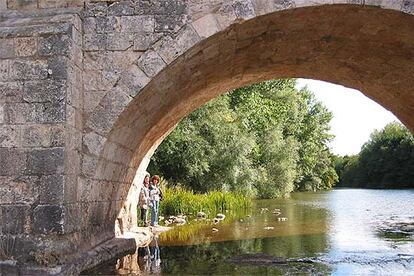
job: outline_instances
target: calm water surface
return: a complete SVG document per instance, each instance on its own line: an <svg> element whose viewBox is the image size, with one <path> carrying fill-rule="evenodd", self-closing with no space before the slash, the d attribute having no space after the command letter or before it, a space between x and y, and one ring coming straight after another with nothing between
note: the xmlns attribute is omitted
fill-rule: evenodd
<svg viewBox="0 0 414 276"><path fill-rule="evenodd" d="M266 200L256 201L252 209L243 213L233 215L229 214L225 220L216 225L209 221L200 221L190 220L189 224L177 227L155 238L149 246L138 250L137 254L111 261L85 273L90 274L158 274L191 275L210 274L241 275L276 275L280 274L319 275L414 275L414 190L382 190L343 189L325 192L309 193L294 193L290 199ZM297 263L282 265L257 265L229 262L229 258L248 253L263 253L273 256L291 258L304 258L314 263ZM281 209L279 215L275 209ZM212 231L213 226L219 231Z"/></svg>

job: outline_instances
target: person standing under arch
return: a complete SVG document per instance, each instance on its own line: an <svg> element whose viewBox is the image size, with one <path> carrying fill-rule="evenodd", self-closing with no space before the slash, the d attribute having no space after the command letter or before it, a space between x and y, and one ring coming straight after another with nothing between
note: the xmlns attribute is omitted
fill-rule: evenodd
<svg viewBox="0 0 414 276"><path fill-rule="evenodd" d="M147 213L149 202L150 204L150 194L149 190L150 180L150 175L146 174L144 178L143 185L140 192L139 197L139 203L141 214L141 219L143 222L145 227L148 226L148 211Z"/></svg>
<svg viewBox="0 0 414 276"><path fill-rule="evenodd" d="M150 199L151 205L150 203L151 209L151 225L154 226L158 226L158 221L159 203L162 196L161 191L158 185L159 183L159 177L158 175L154 175L151 180L150 189L149 187L150 195Z"/></svg>

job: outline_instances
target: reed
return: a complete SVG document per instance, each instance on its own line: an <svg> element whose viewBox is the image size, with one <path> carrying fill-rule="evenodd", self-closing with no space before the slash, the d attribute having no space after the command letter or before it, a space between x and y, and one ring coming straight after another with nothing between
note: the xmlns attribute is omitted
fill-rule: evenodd
<svg viewBox="0 0 414 276"><path fill-rule="evenodd" d="M195 215L200 211L205 212L209 216L214 216L218 213L226 213L250 208L252 204L252 200L244 195L230 192L212 191L205 194L197 194L178 186L170 187L163 188L163 199L160 205L160 213L163 215L176 215L180 214L191 215Z"/></svg>

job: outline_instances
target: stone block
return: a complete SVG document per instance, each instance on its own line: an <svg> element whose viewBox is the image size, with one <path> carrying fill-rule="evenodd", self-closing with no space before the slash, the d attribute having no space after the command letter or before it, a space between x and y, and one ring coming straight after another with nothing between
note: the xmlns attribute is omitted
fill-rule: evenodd
<svg viewBox="0 0 414 276"><path fill-rule="evenodd" d="M39 8L59 8L66 7L68 6L68 2L70 2L70 0L38 0L38 4Z"/></svg>
<svg viewBox="0 0 414 276"><path fill-rule="evenodd" d="M5 104L1 103L0 106L0 124L6 123L5 122L5 115L4 108Z"/></svg>
<svg viewBox="0 0 414 276"><path fill-rule="evenodd" d="M160 38L160 34L138 34L134 36L133 47L134 51L146 51L154 42Z"/></svg>
<svg viewBox="0 0 414 276"><path fill-rule="evenodd" d="M11 148L0 148L0 175L5 176L14 176L23 174L26 169L26 153L23 151L19 149Z"/></svg>
<svg viewBox="0 0 414 276"><path fill-rule="evenodd" d="M106 34L89 33L85 33L84 36L84 42L83 46L85 51L92 51L105 50L107 43L107 39Z"/></svg>
<svg viewBox="0 0 414 276"><path fill-rule="evenodd" d="M89 118L87 119L86 126L90 128L96 132L102 135L106 136L112 128L113 125L119 114L116 113L111 111L112 110L107 110L100 106L97 106L92 113L91 113Z"/></svg>
<svg viewBox="0 0 414 276"><path fill-rule="evenodd" d="M48 71L48 64L43 60L25 60L15 60L11 63L10 74L11 77L16 80L26 80L45 79L49 76Z"/></svg>
<svg viewBox="0 0 414 276"><path fill-rule="evenodd" d="M219 22L220 28L222 30L233 24L237 17L236 16L235 11L233 6L228 3L222 5L215 14L218 22ZM285 0L280 0L281 1L287 1ZM275 1L279 1L279 0L275 0Z"/></svg>
<svg viewBox="0 0 414 276"><path fill-rule="evenodd" d="M0 186L0 196L2 204L31 204L37 200L37 194L34 187L38 187L39 180L37 176L26 176L0 176L0 183L2 183Z"/></svg>
<svg viewBox="0 0 414 276"><path fill-rule="evenodd" d="M106 16L108 11L108 6L106 2L95 2L85 1L85 7L84 11L83 16L88 17L94 16L92 17L99 16Z"/></svg>
<svg viewBox="0 0 414 276"><path fill-rule="evenodd" d="M67 233L71 233L75 231L79 231L81 228L81 219L84 215L84 210L82 210L81 205L81 204L76 203L74 204L64 204L65 220L64 231L67 235Z"/></svg>
<svg viewBox="0 0 414 276"><path fill-rule="evenodd" d="M48 68L47 73L48 71L48 76L49 78L62 80L63 79L67 79L68 74L67 73L68 69L67 66L67 62L66 58L62 57L60 57L54 56L56 57L49 58L47 64Z"/></svg>
<svg viewBox="0 0 414 276"><path fill-rule="evenodd" d="M22 101L22 88L20 84L15 82L11 82L3 83L0 82L0 102L18 102Z"/></svg>
<svg viewBox="0 0 414 276"><path fill-rule="evenodd" d="M401 11L405 13L412 14L414 13L414 2L410 0L405 0L402 2Z"/></svg>
<svg viewBox="0 0 414 276"><path fill-rule="evenodd" d="M13 58L15 55L15 50L14 43L13 39L7 38L1 38L0 41L0 58L5 58L3 59L9 58Z"/></svg>
<svg viewBox="0 0 414 276"><path fill-rule="evenodd" d="M120 2L115 2L109 5L108 8L108 15L120 16L127 15L133 15L134 13L134 7L133 2L129 1L118 1Z"/></svg>
<svg viewBox="0 0 414 276"><path fill-rule="evenodd" d="M115 51L124 51L131 47L133 44L134 38L134 34L132 33L108 33L110 34L106 34L106 44L105 48L106 50Z"/></svg>
<svg viewBox="0 0 414 276"><path fill-rule="evenodd" d="M11 65L10 60L4 60L0 59L0 81L10 81L11 79L11 73L10 75L11 69Z"/></svg>
<svg viewBox="0 0 414 276"><path fill-rule="evenodd" d="M57 123L64 122L66 117L65 105L64 101L51 103L53 102L39 103L5 103L4 109L5 123L11 124L34 123Z"/></svg>
<svg viewBox="0 0 414 276"><path fill-rule="evenodd" d="M37 124L35 125L24 125L22 131L22 141L21 143L22 147L49 147L51 144L51 127L48 125L41 124Z"/></svg>
<svg viewBox="0 0 414 276"><path fill-rule="evenodd" d="M255 11L252 2L249 0L242 1L238 0L240 1L234 1L232 5L233 5L234 10L236 17L236 18L240 18L246 20L250 19L254 17L255 17Z"/></svg>
<svg viewBox="0 0 414 276"><path fill-rule="evenodd" d="M95 180L90 179L82 177L79 177L78 179L77 194L77 200L80 202L87 202L91 200L90 197L91 190Z"/></svg>
<svg viewBox="0 0 414 276"><path fill-rule="evenodd" d="M96 17L95 20L95 29L97 33L111 33L116 32L121 30L121 28L120 21L118 17L111 16L108 16L104 17Z"/></svg>
<svg viewBox="0 0 414 276"><path fill-rule="evenodd" d="M95 174L97 167L98 159L97 157L85 154L82 157L81 165L82 175L88 177L93 177Z"/></svg>
<svg viewBox="0 0 414 276"><path fill-rule="evenodd" d="M64 173L64 158L65 156L63 148L49 148L45 149L39 149L33 150L28 153L27 166L27 175L41 175L56 174L60 174Z"/></svg>
<svg viewBox="0 0 414 276"><path fill-rule="evenodd" d="M0 11L4 11L7 10L7 0L1 0L0 3Z"/></svg>
<svg viewBox="0 0 414 276"><path fill-rule="evenodd" d="M90 133L85 134L83 140L83 152L94 155L99 156L100 153L103 148L105 141L106 143L106 138L93 132L88 132Z"/></svg>
<svg viewBox="0 0 414 276"><path fill-rule="evenodd" d="M122 111L124 111L126 106L129 104L132 99L127 93L125 90L119 87L115 87L108 92L101 101L100 104L103 108L107 110L111 110L111 111L114 115L117 114L119 115Z"/></svg>
<svg viewBox="0 0 414 276"><path fill-rule="evenodd" d="M28 228L30 206L26 205L0 205L0 216L1 220L0 229L0 233L5 234L19 234L29 232L24 230Z"/></svg>
<svg viewBox="0 0 414 276"><path fill-rule="evenodd" d="M54 102L38 103L30 104L28 112L25 114L26 118L26 122L39 123L60 123L65 121L66 117L66 106L63 100L62 102Z"/></svg>
<svg viewBox="0 0 414 276"><path fill-rule="evenodd" d="M54 34L52 35L41 37L39 38L38 47L38 51L39 55L43 56L60 55L64 56L68 56L70 52L71 43L72 43L70 39L67 35L58 34Z"/></svg>
<svg viewBox="0 0 414 276"><path fill-rule="evenodd" d="M166 65L162 58L154 51L153 50L149 50L143 54L138 60L138 65L145 73L148 77L153 77L161 71Z"/></svg>
<svg viewBox="0 0 414 276"><path fill-rule="evenodd" d="M4 112L4 120L3 118L4 123L13 124L18 124L25 123L33 107L34 106L26 103L7 103L3 106Z"/></svg>
<svg viewBox="0 0 414 276"><path fill-rule="evenodd" d="M165 38L154 46L156 50L167 64L169 64L182 54L187 50L197 43L200 39L196 31L191 27L187 27L180 31L180 32L175 39L168 37Z"/></svg>
<svg viewBox="0 0 414 276"><path fill-rule="evenodd" d="M65 144L65 126L62 124L58 124L60 125L53 125L50 130L51 132L50 136L51 134L50 146L53 147L63 147Z"/></svg>
<svg viewBox="0 0 414 276"><path fill-rule="evenodd" d="M47 175L41 177L38 188L39 202L42 204L58 204L63 202L64 187L65 181L65 175Z"/></svg>
<svg viewBox="0 0 414 276"><path fill-rule="evenodd" d="M20 146L20 137L21 129L19 125L0 125L0 147L7 148L15 148Z"/></svg>
<svg viewBox="0 0 414 276"><path fill-rule="evenodd" d="M168 33L175 33L180 30L183 26L189 22L188 15L183 14L181 15L156 15L155 18L155 32Z"/></svg>
<svg viewBox="0 0 414 276"><path fill-rule="evenodd" d="M149 16L145 15L146 16L122 16L120 20L121 26L121 32L138 33L152 33L154 32L155 24L155 20L153 16Z"/></svg>
<svg viewBox="0 0 414 276"><path fill-rule="evenodd" d="M104 95L108 92L103 90L99 91L90 91L86 90L88 91L84 91L83 100L84 104L83 105L83 109L85 113L90 113L98 106L100 101L104 96Z"/></svg>
<svg viewBox="0 0 414 276"><path fill-rule="evenodd" d="M23 9L26 10L32 10L37 8L37 0L7 0L7 3L8 9L17 10Z"/></svg>
<svg viewBox="0 0 414 276"><path fill-rule="evenodd" d="M93 34L97 32L96 18L94 17L85 17L83 21L83 32L86 34Z"/></svg>
<svg viewBox="0 0 414 276"><path fill-rule="evenodd" d="M221 30L220 29L217 20L213 14L207 14L196 21L192 23L193 26L196 31L200 37L205 38L206 38L216 33Z"/></svg>
<svg viewBox="0 0 414 276"><path fill-rule="evenodd" d="M34 209L33 216L33 229L34 233L39 234L44 234L55 233L62 234L64 229L64 214L62 206L52 205L39 205Z"/></svg>
<svg viewBox="0 0 414 276"><path fill-rule="evenodd" d="M32 81L26 82L23 86L23 97L24 101L31 103L32 102L50 102L55 103L63 100L66 96L66 82L63 80L56 81L58 80L47 79L42 81Z"/></svg>
<svg viewBox="0 0 414 276"><path fill-rule="evenodd" d="M17 56L20 57L26 57L35 55L37 52L37 37L20 37L14 39L15 51Z"/></svg>
<svg viewBox="0 0 414 276"><path fill-rule="evenodd" d="M119 84L127 87L129 92L130 97L134 97L149 83L150 79L142 70L135 65L131 65L126 72L123 73L121 78L119 82Z"/></svg>

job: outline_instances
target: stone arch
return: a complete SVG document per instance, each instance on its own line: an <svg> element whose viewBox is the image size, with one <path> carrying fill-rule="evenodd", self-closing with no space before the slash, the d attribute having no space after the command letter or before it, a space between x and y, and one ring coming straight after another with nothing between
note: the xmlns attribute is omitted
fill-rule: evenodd
<svg viewBox="0 0 414 276"><path fill-rule="evenodd" d="M62 88L62 95L38 94L48 100L39 104L36 97L31 108L50 107L50 100L65 101L61 109L36 110L45 118L33 118L32 113L22 114L30 120L39 119L39 124L56 120L56 125L44 127L48 140L53 133L61 139L59 145L45 144L46 150L28 149L15 144L0 146L0 174L11 187L15 183L8 179L29 173L28 187L40 186L36 180L47 174L43 184L57 189L32 195L37 199L27 204L13 206L13 198L0 197L0 219L8 218L23 209L22 221L8 223L6 231L19 238L19 254L26 256L35 248L50 248L54 255L65 256L76 250L88 250L114 236L114 222L120 210L124 210L123 222L126 229L133 227L134 190L138 189L142 175L155 148L182 117L209 100L231 89L254 82L275 78L300 77L319 79L358 89L391 111L413 131L414 127L413 63L414 51L414 2L410 0L315 0L229 0L119 1L47 0L28 1L10 0L0 5L1 48L0 53L0 82L27 78L40 84L39 92ZM1 112L10 112L0 96L0 125L4 119ZM47 167L38 164L48 158L55 163ZM51 79L65 84L50 88ZM57 170L61 174L59 187L55 187ZM14 113L17 123L28 123Z"/></svg>
<svg viewBox="0 0 414 276"><path fill-rule="evenodd" d="M268 2L246 2L222 3L218 6L209 7L205 10L194 9L190 21L183 25L174 36L166 35L147 48L135 63L128 67L92 113L86 123L88 130L86 136L100 136L102 150L96 160L95 183L116 182L111 192L111 205L99 209L108 211L103 218L107 223L112 223L121 207L134 198L132 192L127 200L130 183L134 182L135 190L140 182L140 177L157 145L179 120L196 108L220 94L243 85L272 78L301 77L320 79L358 89L396 114L403 123L412 128L414 123L412 119L413 107L406 103L413 102L410 87L414 81L408 77L414 72L411 65L414 47L413 32L410 27L414 22L412 16L391 10L405 8L398 3L388 3L387 9L366 5L326 5L324 0L311 7L309 1L283 2L279 5ZM126 204L123 213L128 214L134 204ZM104 190L102 184L94 184L100 190Z"/></svg>

